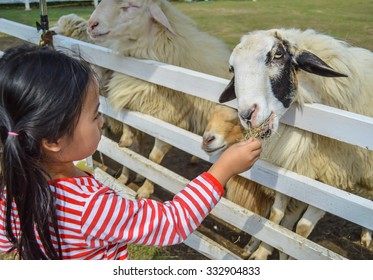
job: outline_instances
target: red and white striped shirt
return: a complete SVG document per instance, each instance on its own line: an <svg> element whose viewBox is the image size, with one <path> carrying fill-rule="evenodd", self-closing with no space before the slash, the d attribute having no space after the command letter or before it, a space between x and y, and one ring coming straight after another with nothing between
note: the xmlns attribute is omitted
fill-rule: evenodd
<svg viewBox="0 0 373 280"><path fill-rule="evenodd" d="M127 244L170 245L181 243L195 230L218 202L225 191L220 183L209 173L203 173L192 181L170 201L162 203L149 199L129 200L119 196L116 192L100 183L92 176L60 179L56 180L56 188L51 185L51 190L55 193L57 214L63 257L65 259L128 259ZM0 199L0 251L7 251L13 246L6 237L5 230L5 207L4 194ZM16 207L13 202L12 216L17 220L13 227L16 234L20 232L19 221ZM57 244L56 238L52 235L52 240Z"/></svg>

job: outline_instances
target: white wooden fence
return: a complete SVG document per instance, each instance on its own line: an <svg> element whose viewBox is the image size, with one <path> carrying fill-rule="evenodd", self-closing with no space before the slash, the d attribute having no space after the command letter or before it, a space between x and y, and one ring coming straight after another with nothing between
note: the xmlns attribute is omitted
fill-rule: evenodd
<svg viewBox="0 0 373 280"><path fill-rule="evenodd" d="M148 60L141 60L123 57L108 49L68 38L60 35L54 35L54 48L61 47L79 51L89 61L100 66L190 94L218 102L218 97L227 84L228 80L170 65ZM275 190L290 196L369 229L373 230L373 202L271 164L260 159L252 169L241 175ZM223 198L211 213L217 217L297 259L345 259L342 256L265 219ZM294 107L286 113L281 122L371 150L373 150L373 118L368 117L317 104L304 106L302 111ZM113 110L104 97L101 97L100 111L110 116L206 161L214 162L216 159L207 155L201 148L202 137L149 116L124 110L118 112ZM103 136L98 149L107 156L149 179L172 193L177 193L189 180L163 167L156 164L126 148L118 148L118 144ZM196 231L184 243L212 259L240 259L240 257L221 245ZM0 18L0 32L37 44L39 43L40 35L34 28ZM118 182L103 171L97 170L96 176L111 186L123 192L123 188ZM126 188L125 195L134 196L130 189ZM227 104L235 108L235 100Z"/></svg>

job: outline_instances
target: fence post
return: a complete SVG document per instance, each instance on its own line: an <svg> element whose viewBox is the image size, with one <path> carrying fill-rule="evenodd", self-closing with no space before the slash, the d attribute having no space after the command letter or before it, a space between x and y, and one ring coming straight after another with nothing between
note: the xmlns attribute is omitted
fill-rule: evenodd
<svg viewBox="0 0 373 280"><path fill-rule="evenodd" d="M31 10L29 0L25 0L25 9L26 11Z"/></svg>

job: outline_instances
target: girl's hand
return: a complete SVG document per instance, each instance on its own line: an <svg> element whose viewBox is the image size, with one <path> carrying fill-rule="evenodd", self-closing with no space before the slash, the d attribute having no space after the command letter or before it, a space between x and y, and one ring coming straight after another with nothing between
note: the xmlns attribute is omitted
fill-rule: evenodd
<svg viewBox="0 0 373 280"><path fill-rule="evenodd" d="M223 185L233 176L243 172L251 168L258 159L262 150L261 147L261 143L258 139L250 138L248 140L234 144L225 151L218 160L218 161L214 163L208 171L211 174Z"/></svg>

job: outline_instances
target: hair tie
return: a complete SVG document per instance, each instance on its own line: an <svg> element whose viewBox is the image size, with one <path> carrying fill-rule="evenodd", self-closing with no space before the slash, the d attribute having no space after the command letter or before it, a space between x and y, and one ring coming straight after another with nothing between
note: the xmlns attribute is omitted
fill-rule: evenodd
<svg viewBox="0 0 373 280"><path fill-rule="evenodd" d="M8 134L8 135L15 136L19 136L19 134L14 132L9 131Z"/></svg>

